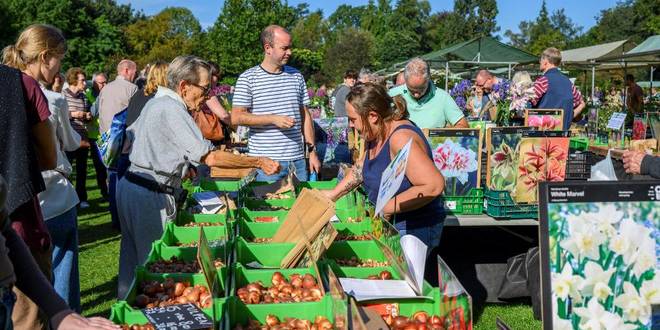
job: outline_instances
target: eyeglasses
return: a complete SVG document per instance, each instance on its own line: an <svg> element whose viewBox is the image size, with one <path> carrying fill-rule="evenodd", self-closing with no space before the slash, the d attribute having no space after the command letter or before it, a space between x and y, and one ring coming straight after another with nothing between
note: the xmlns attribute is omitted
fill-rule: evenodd
<svg viewBox="0 0 660 330"><path fill-rule="evenodd" d="M203 86L190 82L188 83L196 87L201 89L202 91L202 95L207 97L210 91L210 87L208 86Z"/></svg>

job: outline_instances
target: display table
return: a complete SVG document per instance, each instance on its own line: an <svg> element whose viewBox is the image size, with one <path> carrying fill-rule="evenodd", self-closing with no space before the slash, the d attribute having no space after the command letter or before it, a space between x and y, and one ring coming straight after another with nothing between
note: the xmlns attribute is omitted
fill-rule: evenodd
<svg viewBox="0 0 660 330"><path fill-rule="evenodd" d="M527 252L530 248L538 246L538 221L534 219L498 220L487 215L469 215L447 216L439 248L437 252L448 264L462 284L471 295L476 306L486 302L502 302L497 296L501 284L507 270L507 260L512 257Z"/></svg>
<svg viewBox="0 0 660 330"><path fill-rule="evenodd" d="M535 219L524 219L502 220L495 219L485 214L479 215L449 215L445 220L445 227L456 226L460 227L477 226L538 226L538 221Z"/></svg>

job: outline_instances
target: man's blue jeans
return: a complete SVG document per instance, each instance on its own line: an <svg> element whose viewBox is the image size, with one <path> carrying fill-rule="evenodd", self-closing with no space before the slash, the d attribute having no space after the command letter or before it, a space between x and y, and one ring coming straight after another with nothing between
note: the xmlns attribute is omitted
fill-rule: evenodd
<svg viewBox="0 0 660 330"><path fill-rule="evenodd" d="M268 176L264 174L262 170L257 170L257 175L255 180L259 182L274 181L280 180L288 175L289 171L289 165L292 164L295 169L295 174L299 181L308 181L308 174L306 160L305 158L293 161L278 161L280 165L280 172L276 174Z"/></svg>
<svg viewBox="0 0 660 330"><path fill-rule="evenodd" d="M76 206L64 213L45 221L51 237L53 247L52 256L53 285L57 293L66 301L70 308L79 313L81 312L80 295L79 265L78 258L79 253L78 238L77 217Z"/></svg>

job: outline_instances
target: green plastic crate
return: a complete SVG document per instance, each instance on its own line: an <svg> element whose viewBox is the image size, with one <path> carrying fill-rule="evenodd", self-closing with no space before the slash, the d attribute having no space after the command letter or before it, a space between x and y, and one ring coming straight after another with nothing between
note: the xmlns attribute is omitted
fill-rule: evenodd
<svg viewBox="0 0 660 330"><path fill-rule="evenodd" d="M450 214L460 214L467 215L482 214L484 205L484 192L483 188L473 188L464 196L441 196L444 201L445 210Z"/></svg>
<svg viewBox="0 0 660 330"><path fill-rule="evenodd" d="M237 297L232 297L228 299L225 312L227 316L227 320L225 323L225 329L233 329L239 324L245 326L249 320L258 320L263 326L267 315L273 315L277 317L283 322L285 318L289 317L314 321L317 316L325 316L330 322L334 324L334 315L331 301L327 297L318 302L273 304L265 305L269 308L264 308L259 305L249 305L243 304Z"/></svg>
<svg viewBox="0 0 660 330"><path fill-rule="evenodd" d="M496 219L538 219L538 204L521 204L515 203L511 197L509 192L507 191L485 190L485 201L486 213Z"/></svg>
<svg viewBox="0 0 660 330"><path fill-rule="evenodd" d="M258 223L247 221L242 219L237 222L238 232L238 236L244 239L249 242L256 238L272 238L280 227L281 222L269 223Z"/></svg>
<svg viewBox="0 0 660 330"><path fill-rule="evenodd" d="M254 196L253 188L265 185L271 184L274 182L253 182L241 189L241 194L245 197L249 198ZM288 191L290 192L286 192L282 193L282 194L294 199L296 195L294 191Z"/></svg>
<svg viewBox="0 0 660 330"><path fill-rule="evenodd" d="M241 183L237 180L226 180L228 181L221 180L217 180L201 179L200 182L199 189L201 191L221 191L234 192L239 191Z"/></svg>
<svg viewBox="0 0 660 330"><path fill-rule="evenodd" d="M175 257L180 260L188 261L192 261L196 260L197 254L197 249L177 248L173 248L167 247L162 241L158 240L152 244L152 249L147 259L144 264L145 271L148 272L148 265L154 261L169 260L173 257ZM221 258L226 266L219 268L219 273L220 289L224 291L225 285L229 279L229 266L231 263L230 256L231 244L219 247L211 248L212 258Z"/></svg>
<svg viewBox="0 0 660 330"><path fill-rule="evenodd" d="M337 265L333 260L328 260L326 265L329 265L334 273L338 278L341 277L361 279L367 279L369 276L374 275L378 276L382 271L388 271L391 273L394 280L399 280L403 279L401 275L391 266L379 267L368 268L348 267L344 267Z"/></svg>
<svg viewBox="0 0 660 330"><path fill-rule="evenodd" d="M155 280L161 282L168 278L172 278L176 280L182 280L189 281L192 286L197 285L204 285L208 287L207 282L203 274L153 274L146 272L143 267L136 267L135 279L125 299L114 304L111 309L111 318L115 323L130 324L143 324L147 323L147 319L138 308L131 306L138 294L137 286L143 281L148 280ZM211 319L215 319L215 308L213 306L201 310Z"/></svg>
<svg viewBox="0 0 660 330"><path fill-rule="evenodd" d="M255 218L260 217L269 217L273 216L277 217L280 224L284 221L289 211L284 210L276 211L257 211L251 210L244 208L238 210L236 218L240 220L245 220L251 222L255 222Z"/></svg>
<svg viewBox="0 0 660 330"><path fill-rule="evenodd" d="M352 223L337 222L333 222L332 225L335 229L341 235L361 235L373 232L372 231L371 224L371 220L368 220L360 222ZM337 238L335 241L339 241Z"/></svg>
<svg viewBox="0 0 660 330"><path fill-rule="evenodd" d="M244 207L250 210L256 210L261 207L284 207L288 209L292 207L296 200L292 198L284 199L268 199L264 200L253 198L248 197L248 198L243 199Z"/></svg>
<svg viewBox="0 0 660 330"><path fill-rule="evenodd" d="M144 325L148 323L148 319L141 312L137 313L134 313L134 309L125 301L119 301L113 305L111 309L110 320L114 323L120 325ZM214 323L218 324L222 324L223 317L226 309L227 298L213 298L213 311Z"/></svg>
<svg viewBox="0 0 660 330"><path fill-rule="evenodd" d="M569 143L569 147L572 149L578 150L585 151L589 149L589 140L588 138L578 137L572 137Z"/></svg>
<svg viewBox="0 0 660 330"><path fill-rule="evenodd" d="M360 212L359 208L353 208L349 209L336 209L336 215L342 223L353 223L366 222L370 221L366 213L366 210L364 209ZM348 222L349 218L353 219L353 222Z"/></svg>
<svg viewBox="0 0 660 330"><path fill-rule="evenodd" d="M223 223L227 228L228 233L230 238L234 238L233 237L235 230L235 226L236 210L230 211L229 216L226 214L193 214L183 210L177 214L177 216L174 221L174 224L179 227L182 227L191 222L198 223Z"/></svg>
<svg viewBox="0 0 660 330"><path fill-rule="evenodd" d="M255 262L260 264L264 267L273 268L279 268L282 261L286 256L294 247L296 243L267 243L263 244L257 243L250 243L240 237L236 239L235 248L235 256L232 261L245 265Z"/></svg>
<svg viewBox="0 0 660 330"><path fill-rule="evenodd" d="M337 241L332 244L325 253L324 258L329 260L348 259L355 257L360 260L372 259L373 261L383 262L387 260L378 244L374 241Z"/></svg>
<svg viewBox="0 0 660 330"><path fill-rule="evenodd" d="M332 189L336 187L338 183L338 179L332 179L334 180L324 181L314 181L302 182L296 187L296 191L299 193L303 188L314 189L323 190L327 190Z"/></svg>
<svg viewBox="0 0 660 330"><path fill-rule="evenodd" d="M163 242L167 247L178 248L180 244L185 244L199 241L199 232L201 227L180 227L176 226L172 223L168 223L161 238ZM219 240L225 242L229 241L226 226L209 226L203 228L208 241L213 245L213 241Z"/></svg>

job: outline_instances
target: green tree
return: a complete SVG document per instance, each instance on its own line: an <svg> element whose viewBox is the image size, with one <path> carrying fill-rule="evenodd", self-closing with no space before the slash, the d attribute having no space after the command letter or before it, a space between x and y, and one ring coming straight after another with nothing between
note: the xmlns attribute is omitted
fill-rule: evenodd
<svg viewBox="0 0 660 330"><path fill-rule="evenodd" d="M427 43L435 48L445 47L450 45L477 37L486 36L492 36L501 29L497 26L496 17L498 13L497 4L495 0L455 0L453 12L449 14L443 13L439 13L432 21L432 34L428 34L429 39Z"/></svg>
<svg viewBox="0 0 660 330"><path fill-rule="evenodd" d="M157 60L170 61L175 57L179 55L193 53L194 45L201 31L201 26L190 10L186 8L171 7L165 9L156 15L136 22L126 27L125 32L129 55L140 67Z"/></svg>
<svg viewBox="0 0 660 330"><path fill-rule="evenodd" d="M302 48L314 51L321 50L328 32L327 22L323 19L323 15L321 11L317 11L298 20L291 32L292 34L294 48Z"/></svg>
<svg viewBox="0 0 660 330"><path fill-rule="evenodd" d="M349 69L358 70L363 67L367 67L371 65L373 61L374 47L374 39L370 32L356 28L350 27L338 32L335 42L327 47L322 69L324 76L331 81L340 81L344 72Z"/></svg>
<svg viewBox="0 0 660 330"><path fill-rule="evenodd" d="M334 13L329 16L327 20L330 31L340 31L349 28L358 28L361 26L362 18L364 14L365 8L364 6L359 6L355 7L345 4L341 4L343 5L338 6Z"/></svg>
<svg viewBox="0 0 660 330"><path fill-rule="evenodd" d="M303 48L294 48L292 52L292 56L289 62L290 65L298 69L306 79L310 79L321 84L324 79L320 71L323 64L323 53L320 51L315 51Z"/></svg>
<svg viewBox="0 0 660 330"><path fill-rule="evenodd" d="M533 54L540 54L545 48L554 47L561 49L566 49L569 44L578 37L583 28L575 24L572 21L565 13L563 9L555 11L549 16L545 1L543 1L539 14L535 21L522 21L519 25L519 33L508 30L504 33L510 40L513 45L526 50Z"/></svg>
<svg viewBox="0 0 660 330"><path fill-rule="evenodd" d="M123 37L120 29L140 16L134 15L130 5L119 5L113 0L1 0L5 19L2 20L3 29L0 35L0 42L4 45L14 42L20 32L30 24L39 23L46 23L58 27L63 33L68 43L68 51L64 61L63 68L65 69L71 66L80 66L89 71L98 70L106 66L108 60L123 53Z"/></svg>
<svg viewBox="0 0 660 330"><path fill-rule="evenodd" d="M225 0L221 13L213 27L208 31L208 37L204 40L206 57L218 63L225 73L230 76L235 77L248 68L261 62L263 58L263 49L259 41L261 31L270 24L277 24L289 29L293 26L297 14L295 9L279 1L267 0Z"/></svg>

